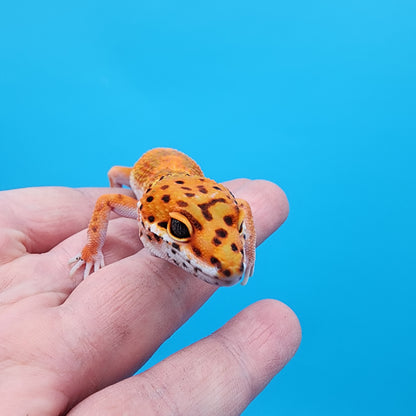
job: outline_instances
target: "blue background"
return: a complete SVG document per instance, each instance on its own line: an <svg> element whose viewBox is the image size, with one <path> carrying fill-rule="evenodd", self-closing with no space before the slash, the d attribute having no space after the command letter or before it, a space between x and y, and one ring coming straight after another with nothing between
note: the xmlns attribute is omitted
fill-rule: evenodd
<svg viewBox="0 0 416 416"><path fill-rule="evenodd" d="M267 0L245 1L84 1L58 2L17 0L0 6L0 189L42 185L107 186L106 171L114 164L131 165L148 148L168 145L185 151L199 162L207 175L220 181L237 177L266 178L279 184L287 193L292 209L287 223L259 249L255 275L246 288L221 289L152 359L149 365L216 329L245 306L261 298L274 297L287 303L298 314L303 328L303 341L295 358L247 409L243 415L416 415L415 316L415 264L416 2L396 0L301 1L282 2Z"/></svg>

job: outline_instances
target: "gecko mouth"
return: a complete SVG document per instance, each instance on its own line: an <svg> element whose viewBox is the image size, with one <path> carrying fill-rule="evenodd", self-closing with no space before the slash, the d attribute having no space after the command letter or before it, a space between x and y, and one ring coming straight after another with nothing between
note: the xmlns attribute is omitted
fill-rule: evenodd
<svg viewBox="0 0 416 416"><path fill-rule="evenodd" d="M224 271L219 267L207 267L203 264L191 261L191 266L192 264L194 268L191 273L196 277L212 285L219 286L227 287L235 285L240 282L243 286L247 283L249 276L246 272L247 272L246 264L242 263L240 270L239 269L240 273L231 273L228 271L233 269L231 268ZM191 271L186 268L183 269L189 272Z"/></svg>
<svg viewBox="0 0 416 416"><path fill-rule="evenodd" d="M235 273L228 276L220 273L220 267L209 267L193 258L183 249L180 254L176 246L172 250L172 245L168 243L165 251L160 250L160 248L148 244L148 241L142 237L141 239L145 247L147 247L152 255L167 260L167 261L180 267L185 271L211 285L227 287L235 285L242 280L242 284L246 283L247 279L243 278L246 267L244 263L242 273ZM186 262L183 262L183 252L186 256Z"/></svg>
<svg viewBox="0 0 416 416"><path fill-rule="evenodd" d="M214 276L210 275L198 270L198 272L194 273L195 277L199 278L207 283L217 286L222 286L227 287L232 286L240 282L243 276L242 275L238 276L238 275L230 277L225 277Z"/></svg>

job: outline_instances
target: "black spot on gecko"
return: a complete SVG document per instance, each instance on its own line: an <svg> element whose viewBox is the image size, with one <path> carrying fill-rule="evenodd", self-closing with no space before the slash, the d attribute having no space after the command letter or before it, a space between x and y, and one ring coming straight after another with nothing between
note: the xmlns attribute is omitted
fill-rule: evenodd
<svg viewBox="0 0 416 416"><path fill-rule="evenodd" d="M221 268L221 262L215 257L213 255L210 259L211 264L216 265L220 270Z"/></svg>
<svg viewBox="0 0 416 416"><path fill-rule="evenodd" d="M216 237L214 237L212 241L215 246L217 246L221 245L221 241Z"/></svg>
<svg viewBox="0 0 416 416"><path fill-rule="evenodd" d="M221 238L226 238L228 234L228 232L224 229L220 228L215 231L217 236Z"/></svg>
<svg viewBox="0 0 416 416"><path fill-rule="evenodd" d="M150 203L151 202L153 201L154 197L152 196L148 196L150 197L147 197L146 201Z"/></svg>
<svg viewBox="0 0 416 416"><path fill-rule="evenodd" d="M192 249L196 256L201 257L202 254L200 249L196 247L192 247Z"/></svg>
<svg viewBox="0 0 416 416"><path fill-rule="evenodd" d="M147 234L147 239L148 237L149 241L152 241L152 239L151 235Z"/></svg>
<svg viewBox="0 0 416 416"><path fill-rule="evenodd" d="M180 251L180 247L177 243L173 242L175 243L172 243L172 247L179 251Z"/></svg>
<svg viewBox="0 0 416 416"><path fill-rule="evenodd" d="M166 203L168 203L170 200L170 195L165 195L160 199Z"/></svg>
<svg viewBox="0 0 416 416"><path fill-rule="evenodd" d="M153 223L155 219L155 217L153 216L149 216L148 219L149 222Z"/></svg>
<svg viewBox="0 0 416 416"><path fill-rule="evenodd" d="M213 186L213 189L219 190L223 190L218 186Z"/></svg>
<svg viewBox="0 0 416 416"><path fill-rule="evenodd" d="M204 194L207 194L208 192L208 190L203 186L202 185L198 186L199 193L200 192Z"/></svg>
<svg viewBox="0 0 416 416"><path fill-rule="evenodd" d="M192 193L189 192L184 194L188 197L194 197L195 195L196 194Z"/></svg>
<svg viewBox="0 0 416 416"><path fill-rule="evenodd" d="M238 250L238 248L234 242L233 244L232 242L231 247L234 252L237 252Z"/></svg>
<svg viewBox="0 0 416 416"><path fill-rule="evenodd" d="M184 201L180 200L178 202L177 200L177 205L181 207L187 207L188 205L188 203Z"/></svg>
<svg viewBox="0 0 416 416"><path fill-rule="evenodd" d="M184 186L182 186L181 189L189 191L193 190L192 189L192 188Z"/></svg>
<svg viewBox="0 0 416 416"><path fill-rule="evenodd" d="M157 240L155 241L160 242L161 241L161 237L156 234L153 234L153 237Z"/></svg>
<svg viewBox="0 0 416 416"><path fill-rule="evenodd" d="M97 227L96 226L92 226L91 229L92 232L96 233L97 231Z"/></svg>
<svg viewBox="0 0 416 416"><path fill-rule="evenodd" d="M223 273L226 277L230 277L231 275L231 271L227 269L223 271Z"/></svg>
<svg viewBox="0 0 416 416"><path fill-rule="evenodd" d="M167 223L168 225L167 221L162 221L157 224L162 228L168 229L167 228Z"/></svg>
<svg viewBox="0 0 416 416"><path fill-rule="evenodd" d="M163 190L165 190L169 188L169 185L165 184L167 185L164 185L160 188Z"/></svg>
<svg viewBox="0 0 416 416"><path fill-rule="evenodd" d="M224 222L229 226L232 226L234 221L233 220L232 216L227 215L223 217Z"/></svg>
<svg viewBox="0 0 416 416"><path fill-rule="evenodd" d="M184 181L180 180L176 180L178 181L175 181L175 183L180 184L184 184Z"/></svg>

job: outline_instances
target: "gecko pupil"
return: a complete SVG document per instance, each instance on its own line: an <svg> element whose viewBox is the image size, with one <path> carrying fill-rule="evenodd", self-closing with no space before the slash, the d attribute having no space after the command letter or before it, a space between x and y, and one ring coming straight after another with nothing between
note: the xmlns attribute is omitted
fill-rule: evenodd
<svg viewBox="0 0 416 416"><path fill-rule="evenodd" d="M188 229L186 225L180 221L176 219L172 218L170 224L170 231L173 237L180 238L178 239L189 238L190 234Z"/></svg>

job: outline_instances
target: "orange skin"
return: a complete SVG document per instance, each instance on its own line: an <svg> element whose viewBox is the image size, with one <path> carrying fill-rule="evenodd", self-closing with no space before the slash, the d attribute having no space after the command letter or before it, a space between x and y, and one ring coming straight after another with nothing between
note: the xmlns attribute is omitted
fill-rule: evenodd
<svg viewBox="0 0 416 416"><path fill-rule="evenodd" d="M223 286L233 285L244 277L242 284L245 284L254 271L256 237L250 206L245 200L235 198L231 192L224 186L204 177L200 168L193 160L181 152L171 149L153 149L144 154L136 163L133 168L114 167L108 172L111 187L131 186L137 199L120 194L110 194L101 196L97 201L88 229L88 242L80 254L70 261L74 263L71 274L85 264L84 277L88 276L93 267L95 271L104 266L102 250L106 234L110 212L114 211L118 215L138 220L140 239L153 255L166 259L208 283Z"/></svg>

